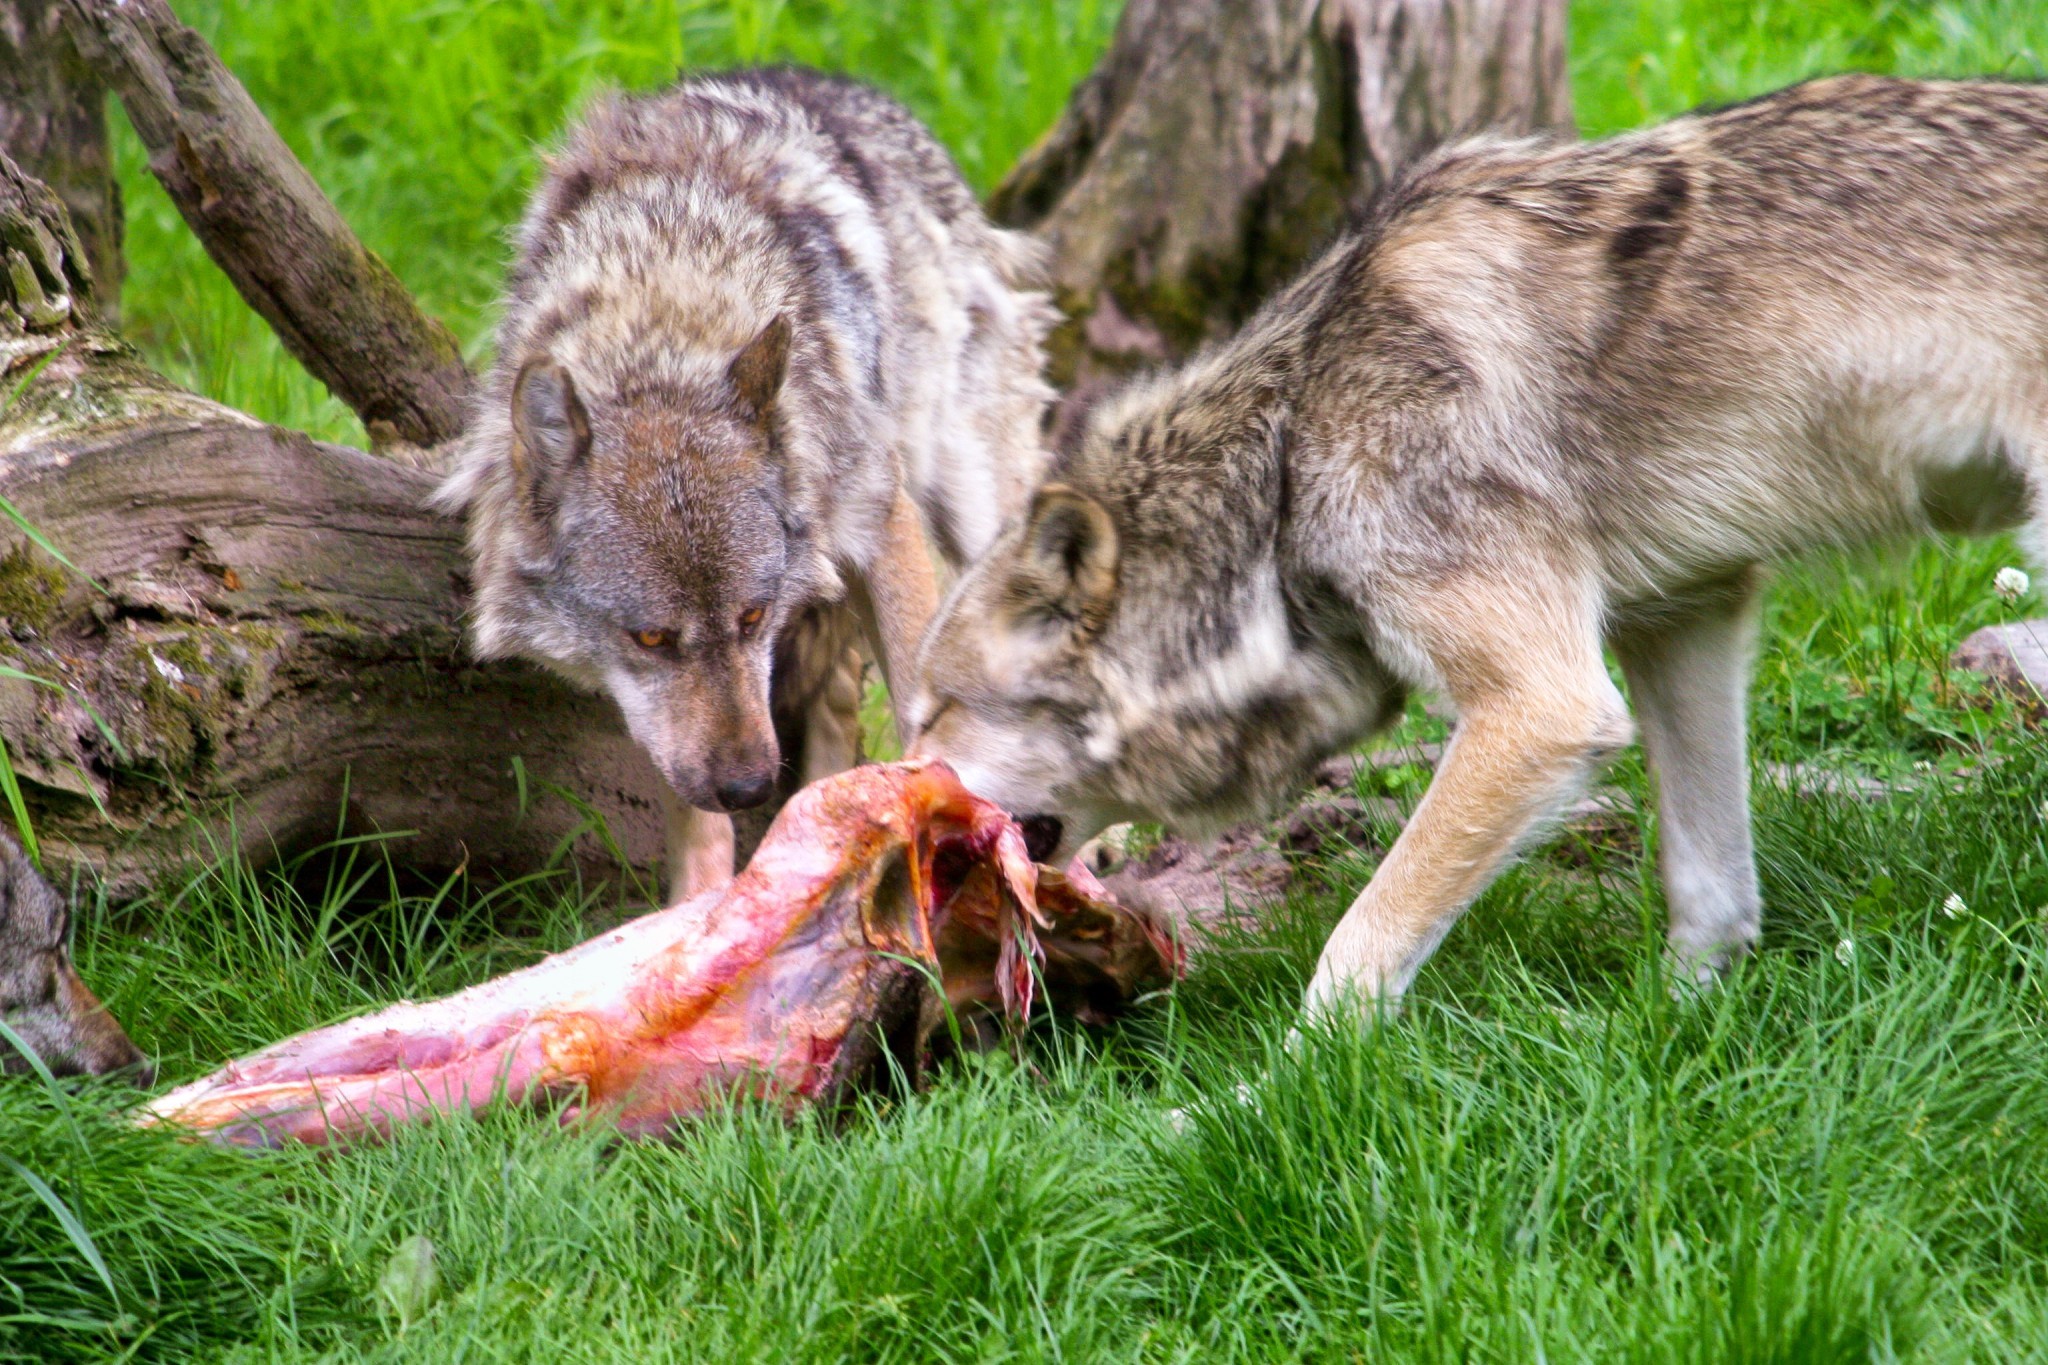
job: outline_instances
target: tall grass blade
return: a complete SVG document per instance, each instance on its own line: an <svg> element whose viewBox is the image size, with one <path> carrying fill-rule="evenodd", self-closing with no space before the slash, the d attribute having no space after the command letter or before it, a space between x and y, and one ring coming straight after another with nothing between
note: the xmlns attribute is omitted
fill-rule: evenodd
<svg viewBox="0 0 2048 1365"><path fill-rule="evenodd" d="M40 1080L56 1105L81 1152L90 1160L92 1151L78 1122L70 1101L45 1061L35 1049L0 1017L0 1040L5 1042L21 1055Z"/></svg>
<svg viewBox="0 0 2048 1365"><path fill-rule="evenodd" d="M4 796L26 853L38 871L42 870L39 843L4 740L0 740L0 793Z"/></svg>
<svg viewBox="0 0 2048 1365"><path fill-rule="evenodd" d="M118 1312L122 1309L121 1297L106 1263L88 1231L72 1209L41 1177L13 1157L0 1152L0 1160L21 1177L57 1220L74 1247L99 1279Z"/></svg>

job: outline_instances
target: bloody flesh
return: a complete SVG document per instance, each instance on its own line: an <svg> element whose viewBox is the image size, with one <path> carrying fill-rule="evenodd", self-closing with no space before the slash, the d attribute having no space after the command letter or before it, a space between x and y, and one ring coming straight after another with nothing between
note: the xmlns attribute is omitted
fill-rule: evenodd
<svg viewBox="0 0 2048 1365"><path fill-rule="evenodd" d="M1095 1020L1179 971L1179 950L1161 920L1114 905L1086 872L1036 868L1016 824L997 807L970 795L942 762L866 766L811 785L790 800L746 869L730 885L628 923L526 969L431 1003L406 1003L281 1042L152 1102L142 1120L206 1131L222 1140L256 1146L385 1132L393 1123L496 1103L567 1104L565 1113L604 1112L627 1134L652 1135L719 1096L740 1091L796 1103L834 1098L890 1052L914 1066L948 1011L1027 1017L1041 985L1056 1008Z"/></svg>

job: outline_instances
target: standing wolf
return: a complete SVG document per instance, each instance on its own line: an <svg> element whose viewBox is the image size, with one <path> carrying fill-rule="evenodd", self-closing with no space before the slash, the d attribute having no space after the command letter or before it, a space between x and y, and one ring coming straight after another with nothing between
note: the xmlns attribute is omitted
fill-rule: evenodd
<svg viewBox="0 0 2048 1365"><path fill-rule="evenodd" d="M600 101L552 159L523 224L493 370L483 385L459 464L436 498L442 509L469 511L478 652L532 657L608 694L679 799L668 830L672 896L731 875L731 811L759 804L773 791L781 758L776 729L801 742L804 780L853 762L858 694L845 663L854 618L864 623L891 679L906 666L937 603L929 545L954 563L985 550L1041 473L1042 342L1055 314L1036 286L1042 262L1030 239L992 227L943 150L905 110L877 92L841 79L785 68L697 78L658 95Z"/></svg>
<svg viewBox="0 0 2048 1365"><path fill-rule="evenodd" d="M1411 687L1444 693L1460 717L1434 782L1398 841L1330 938L1310 988L1310 1007L1397 994L1504 862L1632 735L1629 715L1603 664L1603 640L1620 658L1659 790L1661 860L1675 961L1703 982L1756 940L1760 908L1747 809L1744 702L1762 564L1815 546L2030 525L2037 553L2048 530L2048 87L1835 78L1593 145L1481 142L1433 155L1233 341L1098 411L1079 451L953 593L923 647L922 747L947 757L979 792L1038 819L1043 843L1071 847L1108 822L1143 816L1200 827L1251 814L1304 778L1311 764L1395 717Z"/></svg>

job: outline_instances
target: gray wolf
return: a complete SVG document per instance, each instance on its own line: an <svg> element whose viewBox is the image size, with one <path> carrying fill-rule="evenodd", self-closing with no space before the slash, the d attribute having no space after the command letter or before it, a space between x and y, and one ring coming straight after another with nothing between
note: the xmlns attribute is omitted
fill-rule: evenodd
<svg viewBox="0 0 2048 1365"><path fill-rule="evenodd" d="M922 648L921 749L949 758L977 792L1039 819L1041 851L1058 855L1110 822L1146 816L1199 831L1261 810L1304 780L1311 764L1389 722L1413 688L1446 697L1458 721L1433 783L1397 842L1327 941L1308 994L1311 1010L1397 998L1467 906L1636 728L1603 662L1603 644L1618 658L1657 787L1670 951L1685 977L1706 983L1757 939L1761 909L1748 813L1744 709L1763 565L1817 546L2025 526L2035 555L2048 543L2048 87L1842 76L1593 144L1481 141L1431 155L1231 341L1110 401L996 548L957 582Z"/></svg>
<svg viewBox="0 0 2048 1365"><path fill-rule="evenodd" d="M945 152L904 108L858 83L780 68L705 76L653 95L600 99L551 158L522 225L492 367L438 507L468 513L478 653L528 656L608 694L679 800L670 822L671 892L678 897L731 875L731 812L768 799L786 758L805 780L853 763L859 690L847 660L860 622L888 678L905 668L938 600L932 558L956 562L985 550L1041 473L1042 341L1054 318L1033 242L991 226ZM805 743L801 758L781 752L792 730Z"/></svg>
<svg viewBox="0 0 2048 1365"><path fill-rule="evenodd" d="M147 1085L152 1074L145 1058L80 978L71 960L69 909L10 838L0 834L0 1021L56 1075L95 1074L134 1070ZM0 1040L0 1072L25 1072L31 1065L12 1043Z"/></svg>

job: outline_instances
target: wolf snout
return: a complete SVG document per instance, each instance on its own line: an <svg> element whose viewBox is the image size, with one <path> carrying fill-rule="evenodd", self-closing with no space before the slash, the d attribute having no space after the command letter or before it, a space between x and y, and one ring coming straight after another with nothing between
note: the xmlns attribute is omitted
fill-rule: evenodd
<svg viewBox="0 0 2048 1365"><path fill-rule="evenodd" d="M114 1017L67 964L59 977L57 1001L70 1027L71 1052L80 1071L97 1075L120 1073L147 1076L140 1084L148 1085L153 1080L154 1068L149 1059L130 1039Z"/></svg>
<svg viewBox="0 0 2048 1365"><path fill-rule="evenodd" d="M36 1061L54 1076L125 1075L144 1088L154 1083L155 1065L133 1042L67 963L58 968L46 999L0 1010L0 1017L11 1031L10 1046L0 1044L0 1074L22 1074L36 1069Z"/></svg>
<svg viewBox="0 0 2048 1365"><path fill-rule="evenodd" d="M1018 822L1023 834L1027 851L1033 861L1043 863L1049 861L1059 848L1064 830L1063 821L1057 816L1046 814L1033 814L1022 817Z"/></svg>
<svg viewBox="0 0 2048 1365"><path fill-rule="evenodd" d="M715 788L715 796L720 808L728 813L759 806L768 800L774 789L774 770L771 766L721 778Z"/></svg>
<svg viewBox="0 0 2048 1365"><path fill-rule="evenodd" d="M659 769L676 795L683 803L698 810L730 813L759 806L773 797L781 762L779 750L771 747L763 751L747 745L735 754L720 753L712 762L680 762L659 764ZM714 753L724 746L713 746Z"/></svg>

